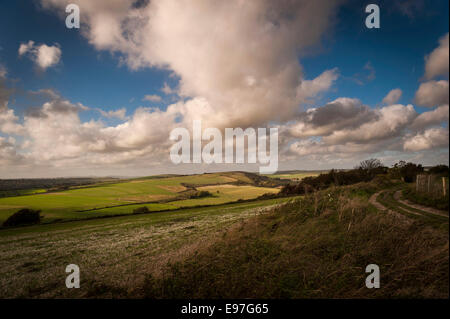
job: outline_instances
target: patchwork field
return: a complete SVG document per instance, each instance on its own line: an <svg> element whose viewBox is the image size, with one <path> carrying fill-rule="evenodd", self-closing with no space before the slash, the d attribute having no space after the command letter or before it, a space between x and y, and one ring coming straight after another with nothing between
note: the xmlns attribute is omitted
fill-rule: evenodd
<svg viewBox="0 0 450 319"><path fill-rule="evenodd" d="M142 178L111 183L84 186L56 192L49 192L37 194L0 198L0 223L4 222L10 215L22 208L41 209L43 218L42 222L47 223L62 220L99 217L107 215L128 214L132 213L135 208L145 205L151 211L167 210L202 205L213 205L240 200L245 200L255 198L266 193L273 193L279 190L272 188L257 187L250 184L254 181L242 173L234 172L232 173L223 173L155 178ZM184 192L195 190L209 190L213 196L193 199L185 199ZM233 185L229 183L239 183L239 185ZM246 183L250 185L241 185Z"/></svg>
<svg viewBox="0 0 450 319"><path fill-rule="evenodd" d="M272 194L278 193L280 189L261 187L256 187L248 185L235 185L226 184L222 185L216 185L200 187L196 188L200 191L206 191L210 192L213 196L204 198L182 200L173 202L172 204L178 207L187 207L201 205L214 205L221 204L238 200L247 200L255 198L267 193Z"/></svg>

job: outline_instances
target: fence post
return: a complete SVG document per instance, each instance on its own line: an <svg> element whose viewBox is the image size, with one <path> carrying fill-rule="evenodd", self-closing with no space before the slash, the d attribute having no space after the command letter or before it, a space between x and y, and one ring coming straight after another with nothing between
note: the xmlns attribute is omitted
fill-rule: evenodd
<svg viewBox="0 0 450 319"><path fill-rule="evenodd" d="M446 178L444 177L442 177L443 194L445 198L446 195Z"/></svg>

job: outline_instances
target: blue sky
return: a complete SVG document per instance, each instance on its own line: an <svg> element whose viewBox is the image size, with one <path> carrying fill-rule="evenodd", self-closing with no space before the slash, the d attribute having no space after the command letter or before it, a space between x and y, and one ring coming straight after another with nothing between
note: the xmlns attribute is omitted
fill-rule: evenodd
<svg viewBox="0 0 450 319"><path fill-rule="evenodd" d="M17 87L26 90L37 90L44 87L53 88L72 101L109 110L125 107L131 113L139 105L164 107L171 102L155 103L140 101L147 94L161 94L161 88L165 82L174 84L169 71L155 68L145 68L138 70L131 70L126 66L119 63L118 55L108 52L95 50L76 29L68 30L61 19L53 13L40 9L36 2L25 0L3 2L0 14L0 61L8 66L8 73L18 79ZM336 82L335 90L325 95L323 100L332 100L340 96L357 97L371 106L377 105L382 97L395 87L400 86L403 91L400 103L411 103L420 78L424 71L424 56L435 48L438 39L448 31L449 18L448 13L448 1L433 1L433 5L427 5L423 11L415 12L413 18L389 7L389 1L371 1L380 4L381 14L381 29L367 29L363 23L366 16L364 9L366 2L350 1L347 5L339 9L338 22L311 55L300 59L308 78L313 78L331 66L338 67L343 77ZM32 62L18 57L17 51L20 44L31 39L38 43L58 43L63 51L62 61L56 68L49 70L43 74L32 69ZM362 86L352 79L359 74L363 77L369 73L364 67L369 62L375 70L375 80L365 82Z"/></svg>
<svg viewBox="0 0 450 319"><path fill-rule="evenodd" d="M141 66L135 69L130 68L126 49L99 49L87 29L67 29L64 23L63 6L54 5L53 0L31 1L2 1L0 13L0 63L7 71L8 87L16 89L9 99L9 105L21 124L29 107L42 107L42 101L29 98L26 92L49 88L58 93L60 97L75 104L80 103L91 108L78 114L81 122L101 120L108 125L119 125L124 120L104 118L94 108L110 111L126 108L126 115L131 118L139 107L156 107L164 111L171 104L177 101L173 96L165 95L161 90L165 82L176 88L179 79L187 78L177 69L159 62L158 67ZM313 80L327 70L337 68L339 76L326 91L320 92L307 107L317 107L342 97L358 98L364 104L372 108L381 108L381 101L391 89L400 88L403 94L397 103L405 105L414 102L414 97L420 85L424 81L425 65L424 58L439 46L439 39L448 34L449 14L448 1L370 1L379 4L381 12L381 29L366 29L364 21L367 14L363 11L368 2L350 0L331 9L332 15L329 25L314 44L302 51L298 58L305 80ZM58 46L63 54L57 64L44 70L38 68L30 57L18 55L19 46L31 40L37 45L43 44ZM145 95L159 95L162 100L154 102L142 100ZM415 111L419 114L431 109L414 104ZM434 78L434 80L449 80L446 74ZM28 138L16 135L15 139L23 141ZM43 9L41 3L51 3ZM184 100L196 97L193 93ZM185 45L180 40L180 51ZM3 131L0 136L9 137ZM24 155L23 147L18 153Z"/></svg>
<svg viewBox="0 0 450 319"><path fill-rule="evenodd" d="M170 83L174 80L169 78L170 71L148 68L135 71L131 70L124 65L120 65L118 58L109 52L97 52L81 35L79 30L68 30L63 22L53 13L40 9L36 2L24 0L3 3L0 15L0 36L1 42L0 61L8 66L8 73L19 80L15 84L19 89L35 91L44 88L52 88L68 99L95 107L100 107L107 110L112 110L125 107L131 112L140 105L155 106L148 102L144 103L140 100L147 94L161 94L160 89L165 81ZM37 43L59 44L63 51L62 61L56 68L49 70L44 73L34 70L32 61L19 57L17 53L20 43L26 42L31 39ZM17 103L16 107L22 110L28 106Z"/></svg>

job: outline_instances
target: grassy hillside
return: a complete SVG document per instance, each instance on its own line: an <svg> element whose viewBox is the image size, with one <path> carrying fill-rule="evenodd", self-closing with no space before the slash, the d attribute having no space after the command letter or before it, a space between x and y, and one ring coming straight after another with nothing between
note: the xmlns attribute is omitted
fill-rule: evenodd
<svg viewBox="0 0 450 319"><path fill-rule="evenodd" d="M131 204L145 203L148 208L153 211L200 205L220 204L241 199L255 198L265 193L274 192L272 188L261 188L248 185L240 187L230 185L233 191L226 188L221 193L220 188L215 188L214 196L210 198L184 201L180 195L189 189L203 185L218 185L230 183L253 184L252 180L242 173L234 172L232 173L221 173L185 176L154 178L142 178L118 182L78 187L62 191L20 196L0 198L0 223L7 219L10 215L22 208L28 208L42 210L43 219L44 223L68 219L88 218L99 216L132 213L133 209L140 206Z"/></svg>
<svg viewBox="0 0 450 319"><path fill-rule="evenodd" d="M221 204L238 200L246 200L259 197L264 194L275 194L279 192L279 189L260 187L256 187L248 185L236 186L238 185L223 184L225 185L215 185L200 187L196 188L200 191L206 191L211 192L212 196L204 198L198 199L194 199L182 200L174 202L172 204L179 207L186 207L200 205L212 205Z"/></svg>
<svg viewBox="0 0 450 319"><path fill-rule="evenodd" d="M448 298L449 279L448 220L441 220L441 227L435 227L422 220L411 219L379 211L369 204L369 196L380 188L372 183L330 189L292 202L269 213L249 219L229 230L221 240L185 260L173 263L164 270L162 276L149 276L143 289L145 296L153 298L387 298ZM369 264L378 264L381 274L381 289L367 289L365 285L365 267Z"/></svg>
<svg viewBox="0 0 450 319"><path fill-rule="evenodd" d="M89 220L82 220L70 222L6 229L0 230L0 298L24 297L28 298L61 297L85 297L142 296L140 290L148 274L158 275L166 263L182 260L191 254L219 239L230 226L262 212L265 207L283 202L288 199L272 199L267 200L230 204L204 208L192 208L177 211ZM81 272L81 289L67 289L64 284L66 266L71 263L79 265Z"/></svg>
<svg viewBox="0 0 450 319"><path fill-rule="evenodd" d="M0 229L0 297L129 298L406 298L448 298L449 236L448 215L436 215L425 210L408 206L399 195L409 185L380 175L370 182L329 188L305 195L225 204L220 203L255 197L265 192L278 192L278 189L257 187L252 184L243 184L246 177L253 182L257 180L240 173L234 175L209 174L201 176L189 176L191 184L186 184L176 177L131 180L121 183L69 190L68 194L73 191L102 191L104 195L121 189L110 197L143 195L149 186L177 194L186 193L181 187L210 192L210 196L153 204L170 209L192 205L216 205L137 215L131 215L4 229ZM68 290L64 286L65 266L71 263L79 264L82 275L81 288ZM83 212L71 212L80 218L94 216L128 213L142 203ZM378 264L381 274L381 289L368 289L365 285L365 267L370 264ZM51 196L47 194L27 196Z"/></svg>

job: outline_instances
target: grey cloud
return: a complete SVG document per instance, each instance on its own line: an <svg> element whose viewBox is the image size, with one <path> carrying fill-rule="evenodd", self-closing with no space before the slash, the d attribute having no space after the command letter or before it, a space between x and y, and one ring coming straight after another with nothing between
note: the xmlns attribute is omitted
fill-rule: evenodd
<svg viewBox="0 0 450 319"><path fill-rule="evenodd" d="M296 118L296 122L291 126L290 131L291 135L296 137L317 136L324 136L332 134L335 131L347 128L356 128L363 124L376 118L377 115L367 106L362 104L358 99L340 98L332 102L321 107L310 109L308 111L301 114Z"/></svg>
<svg viewBox="0 0 450 319"><path fill-rule="evenodd" d="M417 115L412 105L402 106L404 105L390 105L374 111L377 116L374 120L366 122L356 129L346 128L342 130L333 132L331 135L324 137L324 141L329 144L347 142L358 142L360 143L376 141L397 136L402 133L403 129L406 128Z"/></svg>
<svg viewBox="0 0 450 319"><path fill-rule="evenodd" d="M17 153L16 146L13 141L12 141L0 136L0 164L5 165L17 165L22 163L23 159L21 155Z"/></svg>

